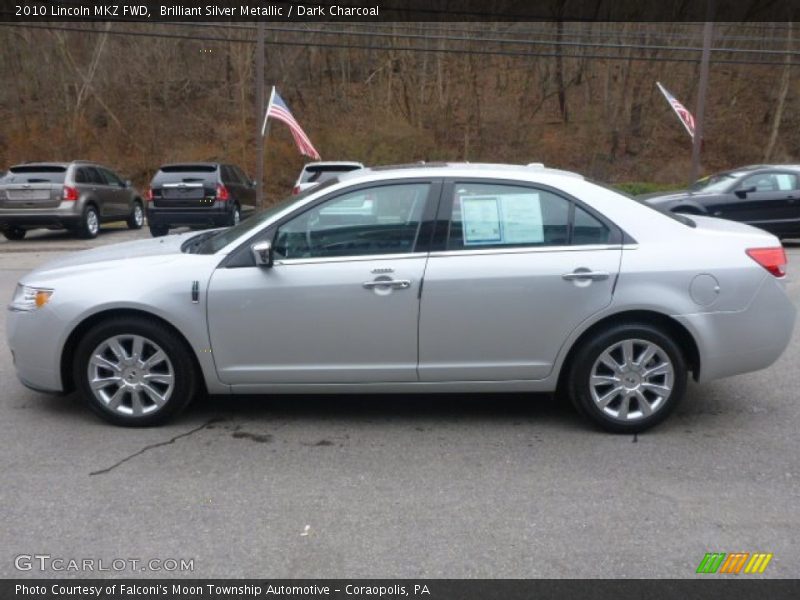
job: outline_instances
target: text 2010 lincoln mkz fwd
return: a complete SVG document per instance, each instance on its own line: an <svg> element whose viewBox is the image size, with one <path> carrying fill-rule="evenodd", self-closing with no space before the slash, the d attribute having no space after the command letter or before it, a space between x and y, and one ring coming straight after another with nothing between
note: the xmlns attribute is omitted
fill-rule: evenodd
<svg viewBox="0 0 800 600"><path fill-rule="evenodd" d="M19 379L33 389L56 392L77 391L97 414L119 425L152 425L173 417L197 394L484 392L564 392L583 415L605 429L618 432L639 432L665 419L684 395L689 374L701 382L769 367L789 345L796 311L785 290L785 252L776 237L747 225L706 217L669 216L572 173L534 166L440 164L355 171L311 189L230 228L107 246L65 256L26 274L19 283L8 311L8 337Z"/></svg>

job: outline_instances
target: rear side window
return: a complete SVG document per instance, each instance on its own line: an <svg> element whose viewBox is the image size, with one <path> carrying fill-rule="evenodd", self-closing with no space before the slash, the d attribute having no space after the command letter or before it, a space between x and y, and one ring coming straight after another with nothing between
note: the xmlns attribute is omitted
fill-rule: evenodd
<svg viewBox="0 0 800 600"><path fill-rule="evenodd" d="M84 168L87 178L87 183L102 185L106 185L106 181L100 172L96 168L92 167L86 167Z"/></svg>
<svg viewBox="0 0 800 600"><path fill-rule="evenodd" d="M66 167L54 166L20 166L18 167L12 167L8 173L2 179L2 183L6 184L21 183L64 183L66 174Z"/></svg>
<svg viewBox="0 0 800 600"><path fill-rule="evenodd" d="M608 243L610 231L607 226L570 200L545 190L511 185L462 183L455 185L448 243L448 250L492 248L579 245Z"/></svg>
<svg viewBox="0 0 800 600"><path fill-rule="evenodd" d="M98 168L98 170L104 178L107 184L113 186L120 186L120 187L124 185L121 179L114 173L107 169L102 168Z"/></svg>

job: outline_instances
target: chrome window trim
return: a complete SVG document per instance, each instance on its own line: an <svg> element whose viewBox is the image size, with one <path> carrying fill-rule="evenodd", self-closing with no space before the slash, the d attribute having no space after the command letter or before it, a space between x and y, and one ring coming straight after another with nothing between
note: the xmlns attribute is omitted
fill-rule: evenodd
<svg viewBox="0 0 800 600"><path fill-rule="evenodd" d="M286 266L306 264L315 264L374 261L424 258L428 256L428 252L416 252L412 253L376 254L367 255L328 257L303 258L274 260L274 266Z"/></svg>
<svg viewBox="0 0 800 600"><path fill-rule="evenodd" d="M613 250L618 250L628 247L621 244L603 244L601 245L593 245L531 246L507 248L490 248L482 249L478 248L466 250L435 251L430 253L431 258L437 257L458 256L512 254L542 253L561 252L569 252Z"/></svg>

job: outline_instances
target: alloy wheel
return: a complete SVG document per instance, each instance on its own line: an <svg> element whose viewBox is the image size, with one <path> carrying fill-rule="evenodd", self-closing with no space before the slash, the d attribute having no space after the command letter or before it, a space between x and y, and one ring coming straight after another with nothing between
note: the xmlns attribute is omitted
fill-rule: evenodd
<svg viewBox="0 0 800 600"><path fill-rule="evenodd" d="M628 423L649 417L666 405L672 393L675 381L675 369L667 353L658 345L648 340L636 339L627 339L615 343L601 352L591 369L589 386L592 400L603 413L615 420Z"/></svg>
<svg viewBox="0 0 800 600"><path fill-rule="evenodd" d="M175 386L175 374L172 363L162 348L150 339L139 335L116 335L101 342L92 353L89 359L87 373L89 386L96 399L110 410L125 416L142 416L154 413L163 407L169 400Z"/></svg>

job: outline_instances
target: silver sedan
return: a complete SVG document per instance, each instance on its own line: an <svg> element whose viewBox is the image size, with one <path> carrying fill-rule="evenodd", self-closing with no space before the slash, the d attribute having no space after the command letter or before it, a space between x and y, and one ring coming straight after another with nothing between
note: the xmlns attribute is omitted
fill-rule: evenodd
<svg viewBox="0 0 800 600"><path fill-rule="evenodd" d="M196 394L477 392L559 392L596 425L614 432L639 432L665 419L684 395L689 375L700 382L769 367L782 353L790 340L796 312L785 291L785 253L776 237L746 225L705 217L669 216L575 174L536 166L439 164L355 171L316 187L231 228L107 246L58 259L22 277L9 309L7 332L19 378L27 387L48 392L78 391L97 414L118 425L154 425L176 415Z"/></svg>

